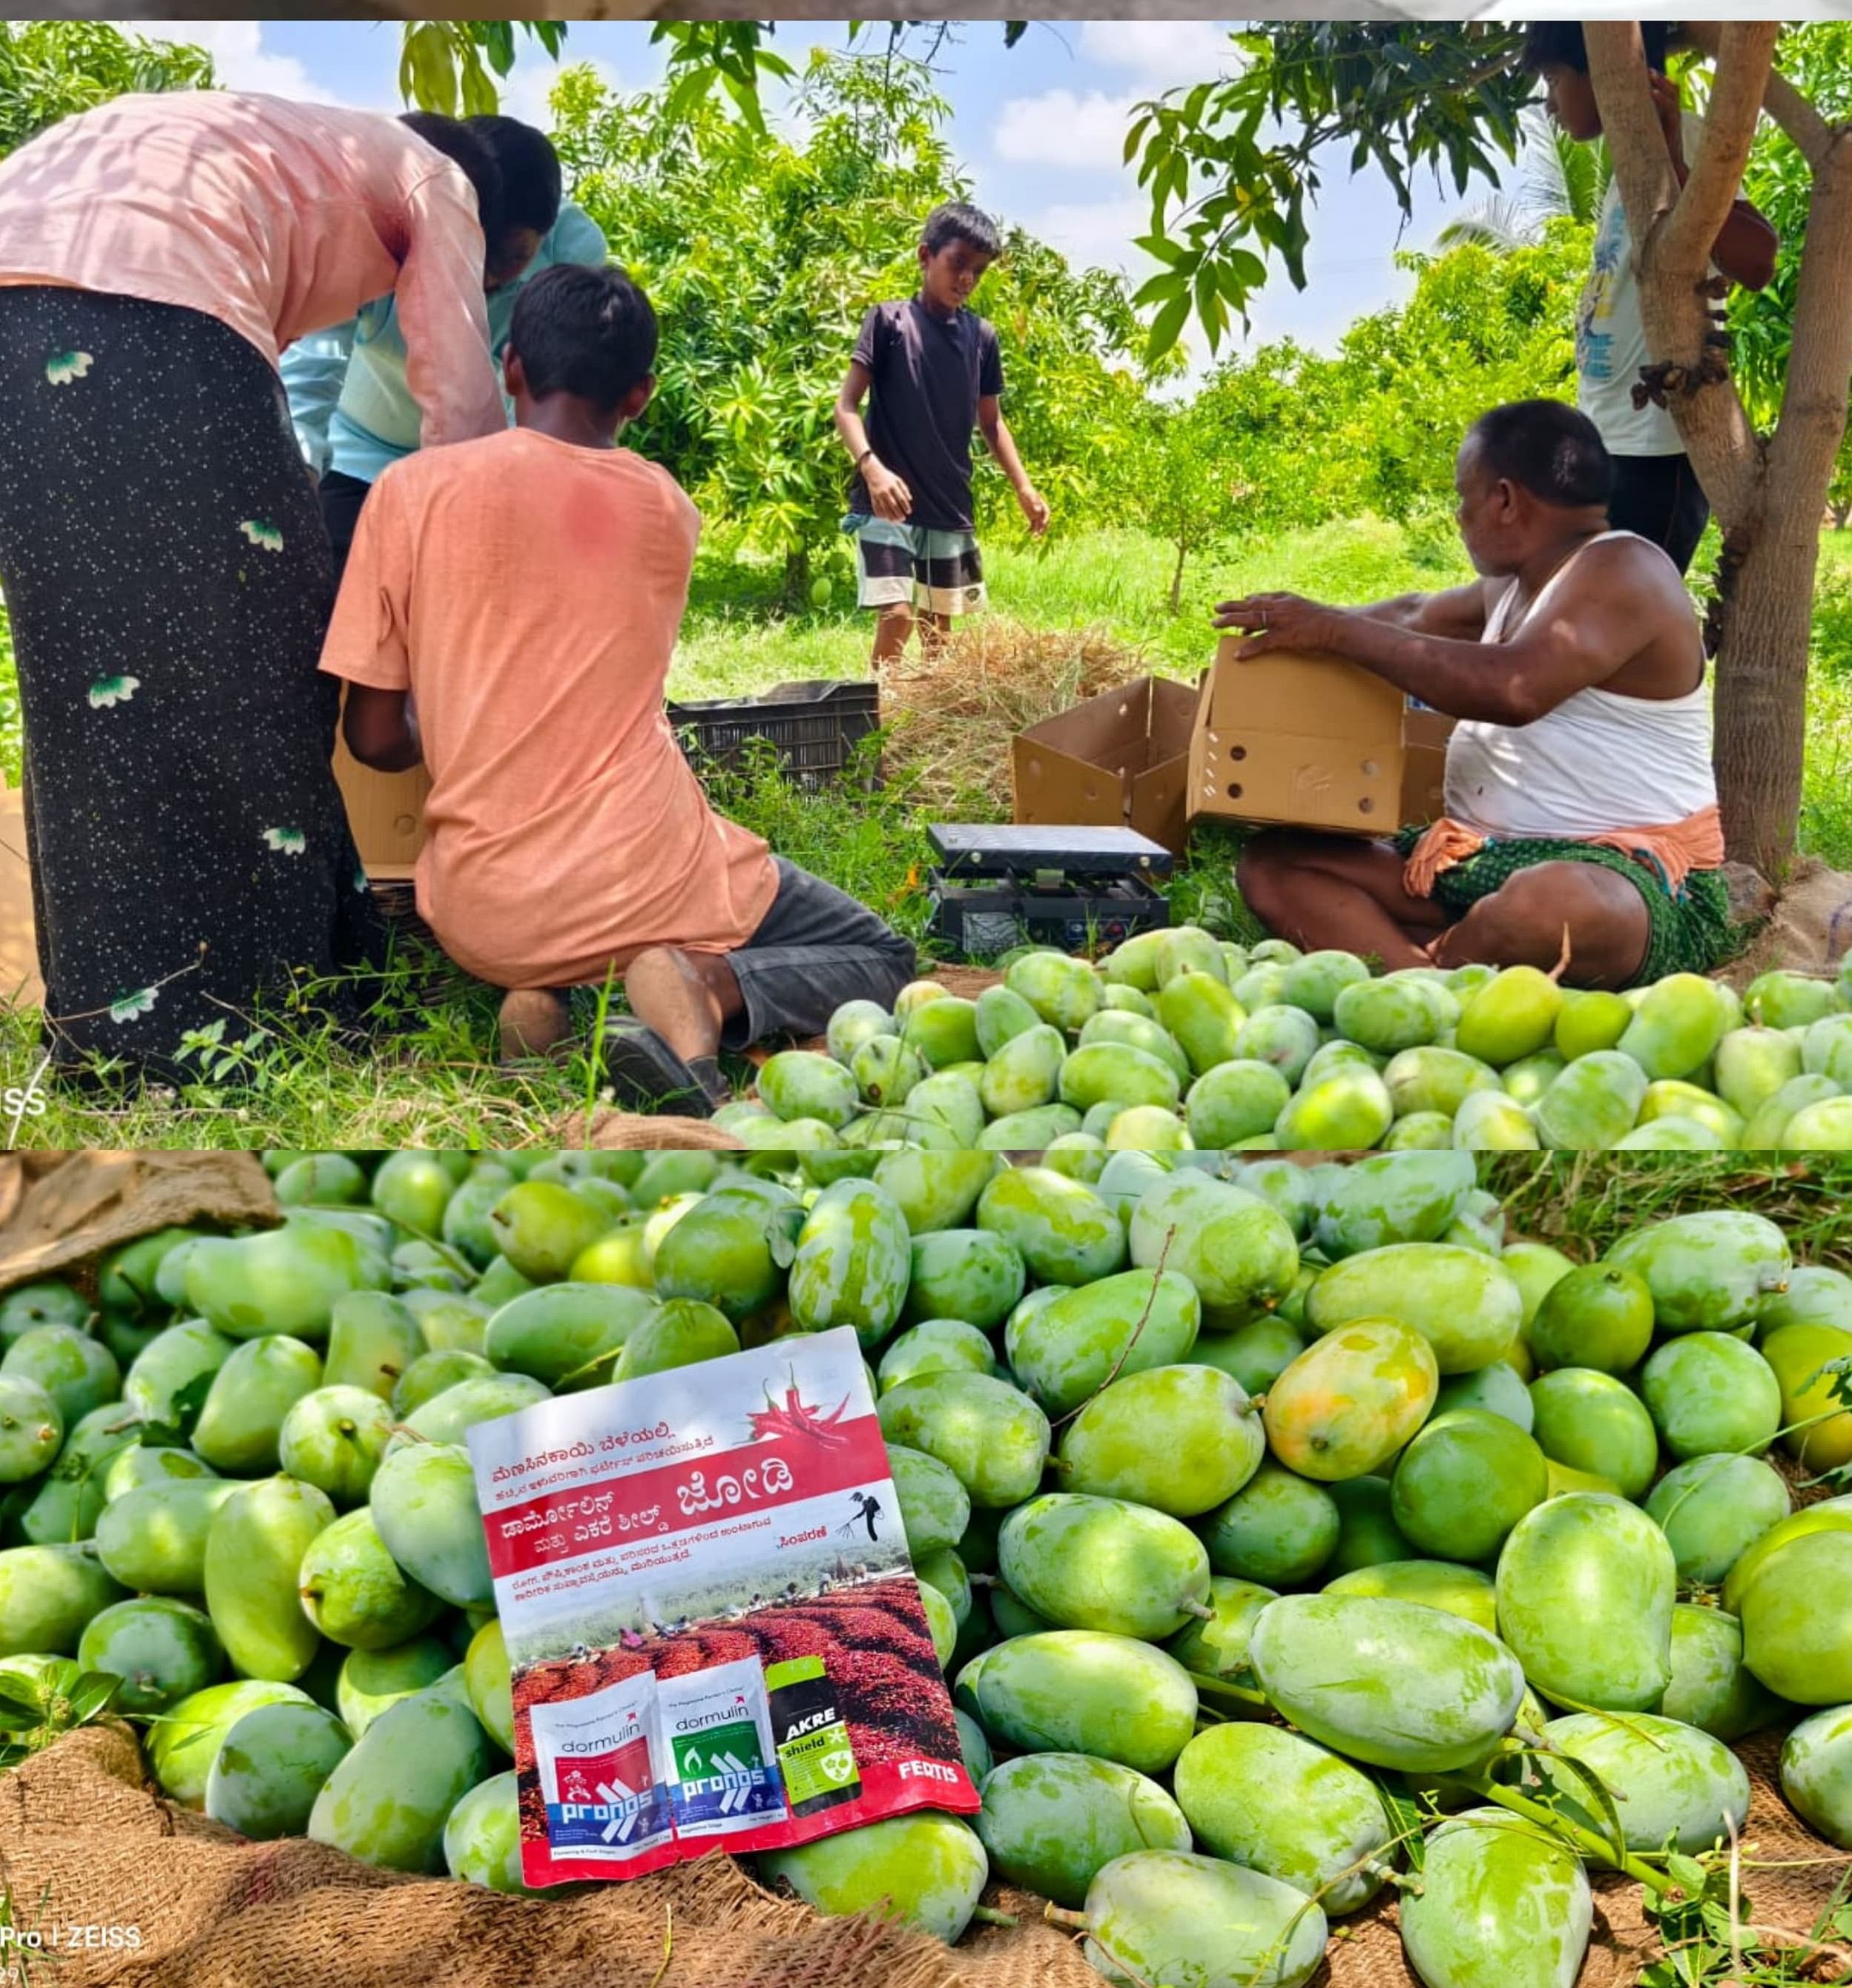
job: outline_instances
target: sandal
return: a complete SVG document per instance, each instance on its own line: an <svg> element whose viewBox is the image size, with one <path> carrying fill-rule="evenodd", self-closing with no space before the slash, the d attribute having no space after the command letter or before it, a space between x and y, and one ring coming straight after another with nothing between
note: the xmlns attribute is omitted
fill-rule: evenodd
<svg viewBox="0 0 1852 1988"><path fill-rule="evenodd" d="M603 1066L618 1106L650 1114L709 1118L715 1105L698 1076L659 1033L633 1016L620 1014L607 1019L601 1045Z"/></svg>

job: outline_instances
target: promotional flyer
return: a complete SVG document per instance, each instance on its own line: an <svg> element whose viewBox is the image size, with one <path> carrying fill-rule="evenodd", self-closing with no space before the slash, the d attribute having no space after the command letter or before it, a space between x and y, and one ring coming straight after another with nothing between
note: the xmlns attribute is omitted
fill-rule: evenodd
<svg viewBox="0 0 1852 1988"><path fill-rule="evenodd" d="M920 1598L858 1341L843 1328L557 1399L471 1428L467 1435L511 1665L524 1882L532 1886L598 1878L629 1878L717 1848L738 1852L783 1848L924 1806L972 1814L979 1807Z"/></svg>

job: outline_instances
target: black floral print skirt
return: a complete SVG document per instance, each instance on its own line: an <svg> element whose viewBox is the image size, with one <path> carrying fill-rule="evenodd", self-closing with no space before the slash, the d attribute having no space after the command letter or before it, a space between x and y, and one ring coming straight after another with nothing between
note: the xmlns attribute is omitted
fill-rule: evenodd
<svg viewBox="0 0 1852 1988"><path fill-rule="evenodd" d="M100 1056L166 1080L195 1067L175 1060L186 1035L221 1020L228 1041L248 1033L254 1001L277 1006L293 982L350 1023L371 993L364 972L384 955L384 936L330 769L339 686L317 668L333 596L330 553L276 374L256 347L209 314L124 296L38 286L0 288L0 587L11 619L25 729L25 803L49 1047L62 1065Z"/></svg>

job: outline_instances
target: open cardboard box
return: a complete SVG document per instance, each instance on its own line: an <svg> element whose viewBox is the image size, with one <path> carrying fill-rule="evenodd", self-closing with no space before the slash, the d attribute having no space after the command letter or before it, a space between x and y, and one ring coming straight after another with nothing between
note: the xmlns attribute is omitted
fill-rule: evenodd
<svg viewBox="0 0 1852 1988"><path fill-rule="evenodd" d="M1278 651L1244 661L1236 660L1237 637L1225 637L1201 684L1190 749L1189 816L1386 837L1403 823L1432 820L1441 812L1446 742L1455 721L1410 702L1399 689L1350 662L1328 654Z"/></svg>
<svg viewBox="0 0 1852 1988"><path fill-rule="evenodd" d="M432 783L423 765L397 773L382 773L364 766L354 759L338 734L333 764L362 864L369 878L375 883L410 881L425 837L423 809Z"/></svg>
<svg viewBox="0 0 1852 1988"><path fill-rule="evenodd" d="M1014 820L1019 823L1047 826L1128 827L1180 854L1187 834L1186 803L1191 735L1198 696L1187 685L1148 675L1092 698L1025 729L1012 741Z"/></svg>

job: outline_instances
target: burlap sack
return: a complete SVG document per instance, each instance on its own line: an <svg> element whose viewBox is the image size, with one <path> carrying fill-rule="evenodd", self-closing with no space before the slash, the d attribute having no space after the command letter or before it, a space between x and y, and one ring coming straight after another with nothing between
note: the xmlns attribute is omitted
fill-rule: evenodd
<svg viewBox="0 0 1852 1988"><path fill-rule="evenodd" d="M279 1209L268 1178L256 1155L248 1153L154 1151L24 1156L38 1165L21 1165L0 1188L0 1290L44 1277L66 1275L82 1283L103 1252L161 1228L197 1222L215 1227L269 1225L279 1219Z"/></svg>
<svg viewBox="0 0 1852 1988"><path fill-rule="evenodd" d="M504 1897L473 1885L381 1872L305 1839L257 1844L158 1797L127 1729L111 1725L77 1732L0 1781L0 1875L19 1927L134 1928L137 1948L66 1949L56 1969L59 1988L398 1988L410 1976L431 1988L1098 1988L1074 1936L1048 1925L1030 1895L994 1888L990 1902L1020 1916L1014 1928L975 1927L954 1949L886 1925L817 1918L802 1905L772 1896L718 1855L642 1879L532 1899ZM1813 1927L1851 1859L1833 1855L1799 1827L1780 1799L1775 1777L1780 1740L1765 1734L1739 1747L1754 1785L1741 1880L1752 1922L1801 1939ZM1617 1875L1595 1872L1596 1931L1578 1988L1630 1988L1657 1949L1634 1886ZM1403 1959L1393 1903L1388 1897L1340 1924L1315 1988L1420 1988Z"/></svg>
<svg viewBox="0 0 1852 1988"><path fill-rule="evenodd" d="M1806 859L1798 862L1768 917L1744 954L1718 972L1718 977L1740 990L1761 972L1779 969L1824 976L1832 974L1852 943L1852 876L1832 870L1817 860Z"/></svg>
<svg viewBox="0 0 1852 1988"><path fill-rule="evenodd" d="M702 1120L670 1116L635 1115L601 1106L594 1114L589 1124L583 1111L563 1114L547 1128L547 1142L577 1150L744 1150L741 1141Z"/></svg>

